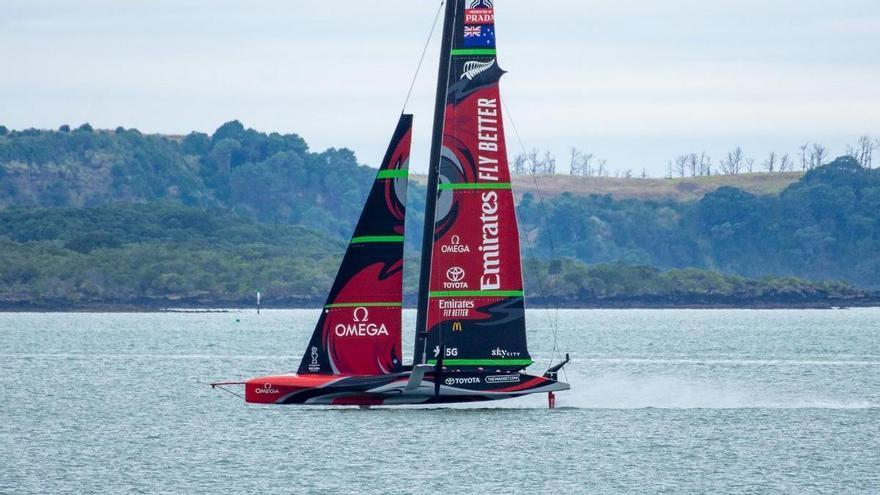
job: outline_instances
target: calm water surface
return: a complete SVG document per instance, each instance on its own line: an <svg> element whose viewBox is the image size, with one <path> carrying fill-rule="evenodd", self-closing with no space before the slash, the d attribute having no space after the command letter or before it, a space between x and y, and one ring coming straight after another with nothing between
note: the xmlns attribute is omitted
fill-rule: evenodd
<svg viewBox="0 0 880 495"><path fill-rule="evenodd" d="M214 314L0 314L0 493L860 493L880 494L880 309L855 309L842 311L610 310L559 312L558 342L574 359L566 375L574 390L559 395L559 410L547 411L545 396L475 406L370 410L253 406L203 385L211 380L238 379L295 369L317 315L315 311L238 312ZM531 350L538 363L531 371L542 372L550 360L553 337L547 311L529 312Z"/></svg>

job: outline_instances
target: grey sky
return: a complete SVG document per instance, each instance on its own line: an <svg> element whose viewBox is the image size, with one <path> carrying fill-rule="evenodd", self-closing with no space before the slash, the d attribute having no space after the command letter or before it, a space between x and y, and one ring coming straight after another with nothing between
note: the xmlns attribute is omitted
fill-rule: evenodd
<svg viewBox="0 0 880 495"><path fill-rule="evenodd" d="M794 154L802 141L822 141L837 155L864 132L880 136L880 3L875 0L730 0L658 2L654 0L556 1L496 0L500 66L509 71L501 89L527 147L549 148L558 155L561 168L566 168L568 148L575 145L607 159L611 169L647 169L653 176L663 175L667 161L682 152L707 150L717 162L724 151L738 144L759 161L771 149ZM94 127L136 127L146 132L183 133L194 129L208 131L233 118L259 130L300 133L314 149L345 146L354 149L363 164L380 159L399 112L439 0L244 1L206 0L0 0L0 44L3 55L0 77L0 123L12 128L50 128L89 121ZM432 109L437 47L433 42L409 109L416 114L415 169L424 171ZM510 150L519 147L508 128Z"/></svg>

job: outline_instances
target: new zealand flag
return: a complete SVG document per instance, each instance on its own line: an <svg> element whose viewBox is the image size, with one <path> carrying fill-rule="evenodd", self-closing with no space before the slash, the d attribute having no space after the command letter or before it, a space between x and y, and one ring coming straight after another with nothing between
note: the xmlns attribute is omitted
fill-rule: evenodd
<svg viewBox="0 0 880 495"><path fill-rule="evenodd" d="M496 48L494 25L475 25L473 26L464 26L464 47L471 48Z"/></svg>

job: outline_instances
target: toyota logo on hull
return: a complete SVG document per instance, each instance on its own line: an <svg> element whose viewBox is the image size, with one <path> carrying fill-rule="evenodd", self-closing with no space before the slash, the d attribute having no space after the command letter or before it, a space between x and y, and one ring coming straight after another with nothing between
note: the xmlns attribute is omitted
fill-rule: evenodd
<svg viewBox="0 0 880 495"><path fill-rule="evenodd" d="M450 386L457 385L480 384L482 380L478 377L449 377L444 380L445 384Z"/></svg>

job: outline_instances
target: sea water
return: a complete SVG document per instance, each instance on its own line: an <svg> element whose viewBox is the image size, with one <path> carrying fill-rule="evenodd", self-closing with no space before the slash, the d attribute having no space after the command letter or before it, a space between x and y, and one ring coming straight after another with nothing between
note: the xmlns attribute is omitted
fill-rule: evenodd
<svg viewBox="0 0 880 495"><path fill-rule="evenodd" d="M842 310L643 310L529 311L529 341L538 374L553 361L553 343L573 357L563 376L573 388L558 395L558 410L547 410L546 395L468 406L359 409L248 405L238 398L205 385L210 381L235 380L296 369L317 315L316 311L137 314L0 314L0 493L703 493L880 493L880 309ZM406 313L407 328L413 327L413 313Z"/></svg>

